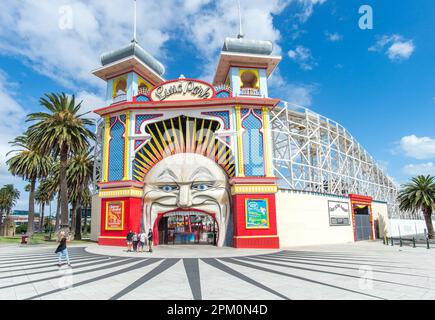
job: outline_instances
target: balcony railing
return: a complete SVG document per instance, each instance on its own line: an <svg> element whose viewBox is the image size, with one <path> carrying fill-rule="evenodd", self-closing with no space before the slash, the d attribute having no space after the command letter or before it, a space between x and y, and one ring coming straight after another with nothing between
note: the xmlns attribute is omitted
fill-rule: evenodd
<svg viewBox="0 0 435 320"><path fill-rule="evenodd" d="M261 96L261 92L260 89L248 88L241 88L240 91L240 95L249 96Z"/></svg>
<svg viewBox="0 0 435 320"><path fill-rule="evenodd" d="M139 87L138 90L138 95L143 95L147 96L149 93L150 92L148 88L144 87Z"/></svg>
<svg viewBox="0 0 435 320"><path fill-rule="evenodd" d="M127 94L125 93L121 94L119 94L113 98L113 103L111 104L113 104L125 101L127 100Z"/></svg>

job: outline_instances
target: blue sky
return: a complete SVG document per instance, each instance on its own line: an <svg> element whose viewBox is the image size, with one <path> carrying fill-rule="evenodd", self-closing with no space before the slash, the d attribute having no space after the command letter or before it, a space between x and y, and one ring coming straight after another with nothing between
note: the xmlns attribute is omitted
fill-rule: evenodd
<svg viewBox="0 0 435 320"><path fill-rule="evenodd" d="M407 1L389 0L376 1L334 0L240 0L243 10L244 30L247 38L273 41L275 53L283 56L279 69L270 80L271 95L303 105L342 124L385 169L396 182L402 183L415 174L435 174L435 40L435 13L432 0ZM126 0L24 1L11 1L0 13L0 135L0 185L14 182L22 191L25 183L7 173L4 154L10 149L7 142L26 128L25 114L39 109L38 98L46 92L66 91L84 99L84 107L89 110L103 105L104 82L91 75L91 70L98 67L100 54L128 43L132 37L132 9ZM138 38L141 45L165 65L167 80L182 75L211 81L219 51L226 36L235 36L238 32L235 0L212 1L208 0L166 1L157 2L138 0ZM361 30L358 24L361 14L357 13L361 5L370 5L373 10L373 30ZM16 209L27 209L25 192Z"/></svg>

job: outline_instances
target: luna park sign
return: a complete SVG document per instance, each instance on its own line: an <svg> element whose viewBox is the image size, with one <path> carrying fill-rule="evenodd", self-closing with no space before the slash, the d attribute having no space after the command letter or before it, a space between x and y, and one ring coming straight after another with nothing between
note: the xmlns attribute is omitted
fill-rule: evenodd
<svg viewBox="0 0 435 320"><path fill-rule="evenodd" d="M215 96L215 89L210 85L204 82L196 80L186 79L179 79L181 80L169 81L160 85L156 87L151 91L150 96L152 101L164 101L187 100L194 100L207 99L211 98Z"/></svg>

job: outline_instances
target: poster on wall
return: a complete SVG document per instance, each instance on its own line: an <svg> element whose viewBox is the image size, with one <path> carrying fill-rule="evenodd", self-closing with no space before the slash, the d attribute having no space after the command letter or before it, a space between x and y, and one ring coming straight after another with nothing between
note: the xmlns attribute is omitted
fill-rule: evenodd
<svg viewBox="0 0 435 320"><path fill-rule="evenodd" d="M246 229L264 229L269 228L268 199L246 199L245 202L246 225Z"/></svg>
<svg viewBox="0 0 435 320"><path fill-rule="evenodd" d="M342 225L345 226L349 226L350 224L349 207L349 203L345 202L333 201L328 201L329 220L331 226L338 226Z"/></svg>
<svg viewBox="0 0 435 320"><path fill-rule="evenodd" d="M124 205L124 201L118 201L116 202L108 202L106 205L106 230L123 230Z"/></svg>

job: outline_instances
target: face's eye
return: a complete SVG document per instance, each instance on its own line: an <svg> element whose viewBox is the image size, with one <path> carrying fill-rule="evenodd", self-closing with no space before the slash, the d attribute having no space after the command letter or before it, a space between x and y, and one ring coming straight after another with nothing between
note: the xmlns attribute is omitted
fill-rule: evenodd
<svg viewBox="0 0 435 320"><path fill-rule="evenodd" d="M195 183L192 185L192 189L199 191L205 191L209 189L209 188L213 186L212 185L211 183Z"/></svg>
<svg viewBox="0 0 435 320"><path fill-rule="evenodd" d="M178 186L174 185L161 185L163 186L159 186L159 189L165 192L171 192L178 189Z"/></svg>

